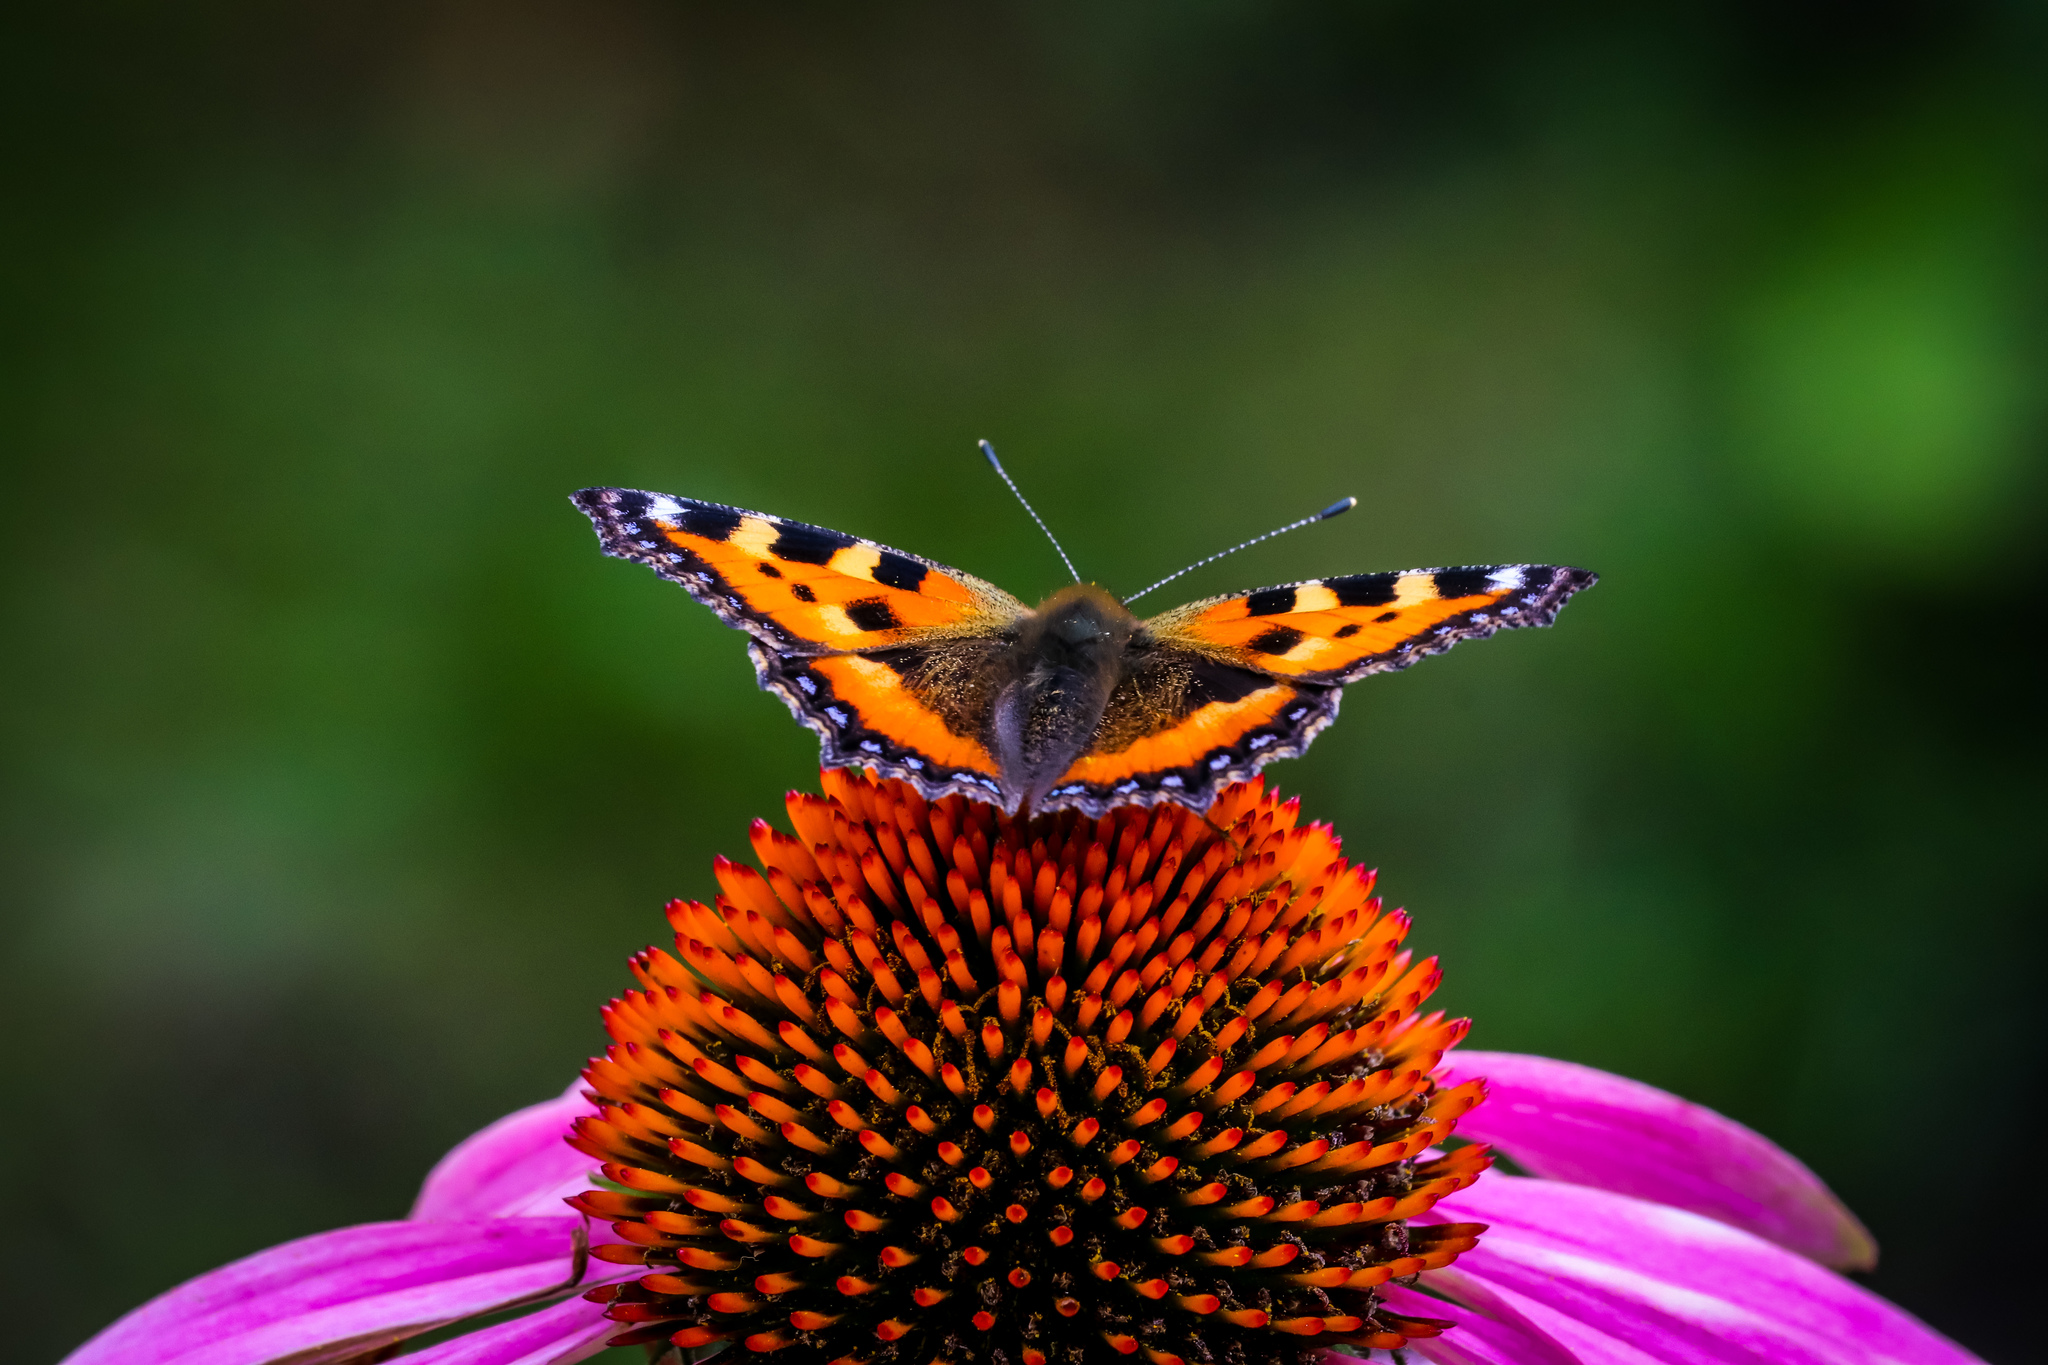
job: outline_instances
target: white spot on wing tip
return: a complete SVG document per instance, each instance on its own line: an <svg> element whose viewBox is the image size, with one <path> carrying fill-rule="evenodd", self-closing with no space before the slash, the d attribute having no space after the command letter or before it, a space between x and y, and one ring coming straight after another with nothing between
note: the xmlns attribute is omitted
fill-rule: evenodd
<svg viewBox="0 0 2048 1365"><path fill-rule="evenodd" d="M1495 591L1504 591L1518 589L1524 585L1525 578L1523 566L1507 566L1497 570L1490 576L1489 583Z"/></svg>

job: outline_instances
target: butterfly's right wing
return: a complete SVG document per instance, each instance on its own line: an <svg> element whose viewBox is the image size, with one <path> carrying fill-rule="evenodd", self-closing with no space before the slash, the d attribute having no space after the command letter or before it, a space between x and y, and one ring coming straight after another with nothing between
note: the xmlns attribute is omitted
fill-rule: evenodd
<svg viewBox="0 0 2048 1365"><path fill-rule="evenodd" d="M750 651L762 687L781 697L800 721L820 735L825 766L865 766L911 782L932 796L955 790L985 798L1000 791L998 765L983 745L989 697L985 661L1028 610L1000 588L949 567L835 531L728 506L636 490L596 488L574 494L575 504L591 518L607 554L647 565L684 588L727 623L753 636Z"/></svg>
<svg viewBox="0 0 2048 1365"><path fill-rule="evenodd" d="M1503 629L1548 626L1569 597L1598 581L1590 570L1548 565L1493 565L1332 577L1195 602L1155 617L1144 624L1149 639L1188 648L1260 673L1309 684L1347 684L1376 673L1398 670L1465 640L1485 637Z"/></svg>
<svg viewBox="0 0 2048 1365"><path fill-rule="evenodd" d="M1548 625L1569 596L1597 581L1589 571L1556 566L1508 565L1358 575L1309 581L1192 603L1151 618L1134 641L1094 744L1049 791L1047 805L1071 805L1093 815L1113 804L1176 801L1204 810L1224 784L1248 779L1273 759L1298 756L1336 715L1343 685L1507 628Z"/></svg>

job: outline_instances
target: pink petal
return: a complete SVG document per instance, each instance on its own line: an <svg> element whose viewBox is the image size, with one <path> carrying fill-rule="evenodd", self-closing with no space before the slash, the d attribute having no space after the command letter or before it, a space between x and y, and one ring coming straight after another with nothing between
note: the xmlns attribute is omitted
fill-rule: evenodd
<svg viewBox="0 0 2048 1365"><path fill-rule="evenodd" d="M1722 1115L1645 1084L1568 1062L1520 1054L1459 1051L1448 1060L1455 1082L1481 1075L1488 1080L1489 1100L1459 1121L1459 1135L1496 1145L1519 1165L1538 1176L1622 1193L1687 1210L1741 1228L1829 1266L1867 1270L1876 1264L1877 1248L1869 1233L1804 1164L1756 1132Z"/></svg>
<svg viewBox="0 0 2048 1365"><path fill-rule="evenodd" d="M1458 1308L1438 1303L1434 1315L1459 1321L1459 1327L1441 1337L1415 1342L1416 1351L1440 1365L1532 1365L1534 1361L1557 1359L1577 1365L1660 1365L1667 1357L1646 1353L1609 1334L1529 1298L1472 1276L1456 1279L1457 1291L1473 1308ZM1421 1306L1435 1302L1416 1294ZM1429 1311L1420 1306L1396 1311Z"/></svg>
<svg viewBox="0 0 2048 1365"><path fill-rule="evenodd" d="M603 1318L604 1305L589 1303L579 1296L519 1319L481 1330L403 1357L404 1365L560 1365L585 1359L603 1350L607 1340L630 1326Z"/></svg>
<svg viewBox="0 0 2048 1365"><path fill-rule="evenodd" d="M1449 1304L1398 1285L1387 1285L1378 1291L1385 1304L1397 1313L1457 1321L1458 1326L1439 1337L1413 1340L1410 1349L1436 1365L1642 1365L1641 1358L1575 1353L1513 1312L1500 1312L1497 1304L1478 1305L1493 1312L1494 1316L1470 1306Z"/></svg>
<svg viewBox="0 0 2048 1365"><path fill-rule="evenodd" d="M187 1282L121 1318L67 1358L66 1365L258 1365L288 1357L302 1365L346 1358L476 1314L498 1309L569 1279L574 1235L582 1220L566 1213L545 1218L367 1224L328 1232L273 1247ZM620 1278L630 1269L593 1261L587 1283Z"/></svg>
<svg viewBox="0 0 2048 1365"><path fill-rule="evenodd" d="M1673 1365L1864 1365L1979 1365L1978 1359L1897 1308L1838 1275L1742 1230L1670 1207L1572 1184L1493 1174L1444 1201L1437 1216L1488 1223L1482 1243L1446 1271L1432 1272L1428 1283L1582 1352L1578 1332L1589 1342L1606 1337Z"/></svg>
<svg viewBox="0 0 2048 1365"><path fill-rule="evenodd" d="M563 1139L573 1119L593 1111L579 1079L561 1097L524 1108L494 1122L450 1150L429 1173L409 1217L423 1222L495 1216L542 1216L561 1212L561 1199L586 1187L599 1162L567 1146Z"/></svg>

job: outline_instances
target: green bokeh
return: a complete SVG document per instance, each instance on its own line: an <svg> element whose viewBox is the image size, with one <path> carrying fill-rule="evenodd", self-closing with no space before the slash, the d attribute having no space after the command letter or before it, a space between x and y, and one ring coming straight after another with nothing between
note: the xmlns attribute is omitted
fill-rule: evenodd
<svg viewBox="0 0 2048 1365"><path fill-rule="evenodd" d="M1120 589L1352 492L1360 511L1190 577L1187 596L1332 572L1521 560L1586 564L1604 576L1549 632L1511 635L1358 687L1311 755L1271 772L1408 906L1479 1046L1547 1052L1638 1075L1738 1116L1791 1147L1845 1193L1886 1246L1875 1285L1999 1362L2028 1359L2034 1189L2008 1170L2041 1119L2041 772L2043 25L2021 6L1796 7L1176 6L766 10L653 4L64 10L12 34L5 396L3 927L5 1359L47 1361L144 1297L232 1256L345 1222L399 1216L434 1157L492 1116L560 1089L600 1040L596 1016L672 896L710 894L709 860L815 776L815 742L756 688L739 639L646 571L602 559L566 493L593 482L657 488L817 521L961 566L1029 598L1058 585L1060 565L973 452L988 435L1089 576Z"/></svg>

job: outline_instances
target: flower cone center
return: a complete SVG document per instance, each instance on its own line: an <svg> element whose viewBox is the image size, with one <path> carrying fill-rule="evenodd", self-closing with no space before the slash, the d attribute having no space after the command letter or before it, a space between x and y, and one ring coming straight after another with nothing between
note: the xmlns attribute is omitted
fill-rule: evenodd
<svg viewBox="0 0 2048 1365"><path fill-rule="evenodd" d="M1483 1147L1428 1155L1483 1093L1478 1082L1444 1090L1431 1073L1468 1024L1421 1011L1440 974L1401 949L1409 919L1373 898L1373 874L1343 861L1335 837L1253 783L1227 788L1204 818L1176 805L1020 820L958 797L928 803L906 785L827 770L824 797L791 794L792 839L757 821L752 840L762 871L719 859L716 904L672 903L677 953L648 949L631 964L640 984L604 1012L613 1045L585 1073L602 1109L571 1140L602 1160L609 1185L572 1201L626 1239L594 1254L650 1273L592 1293L623 1328L614 1343L730 1344L790 1361L1077 1365L1142 1354L1151 1365L1248 1365L1336 1346L1394 1348L1447 1324L1388 1313L1374 1287L1448 1263L1477 1240L1476 1225L1408 1222L1481 1174Z"/></svg>

